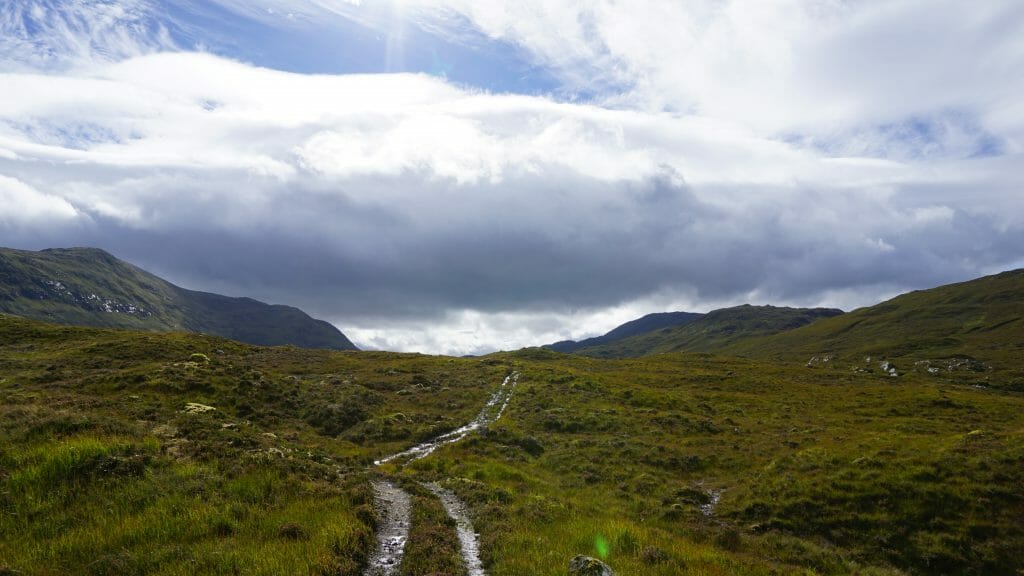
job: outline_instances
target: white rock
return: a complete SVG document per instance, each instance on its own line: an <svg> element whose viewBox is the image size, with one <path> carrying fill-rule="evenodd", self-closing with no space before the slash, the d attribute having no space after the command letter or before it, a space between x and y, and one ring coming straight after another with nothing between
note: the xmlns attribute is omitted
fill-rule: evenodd
<svg viewBox="0 0 1024 576"><path fill-rule="evenodd" d="M191 414L198 414L211 412L216 410L216 408L211 406L206 405L197 403L186 403L183 412Z"/></svg>

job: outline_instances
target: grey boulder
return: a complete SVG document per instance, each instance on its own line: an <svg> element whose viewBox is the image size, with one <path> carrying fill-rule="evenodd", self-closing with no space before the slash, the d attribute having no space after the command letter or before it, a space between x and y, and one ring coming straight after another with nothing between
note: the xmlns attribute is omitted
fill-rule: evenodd
<svg viewBox="0 0 1024 576"><path fill-rule="evenodd" d="M614 576L614 571L605 563L597 559L582 555L578 555L570 560L568 572L569 576Z"/></svg>

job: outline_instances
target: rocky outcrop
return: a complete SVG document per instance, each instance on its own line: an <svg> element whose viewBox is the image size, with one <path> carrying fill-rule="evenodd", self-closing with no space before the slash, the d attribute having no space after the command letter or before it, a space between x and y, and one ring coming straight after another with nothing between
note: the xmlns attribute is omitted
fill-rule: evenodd
<svg viewBox="0 0 1024 576"><path fill-rule="evenodd" d="M879 366L884 373L891 377L898 377L899 375L895 365L888 361L882 361Z"/></svg>
<svg viewBox="0 0 1024 576"><path fill-rule="evenodd" d="M828 366L834 357L829 354L825 354L827 355L814 356L808 360L805 366L811 368Z"/></svg>

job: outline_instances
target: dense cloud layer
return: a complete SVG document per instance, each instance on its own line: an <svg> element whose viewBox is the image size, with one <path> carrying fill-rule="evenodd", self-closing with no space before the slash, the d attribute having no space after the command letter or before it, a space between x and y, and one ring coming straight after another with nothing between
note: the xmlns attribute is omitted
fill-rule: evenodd
<svg viewBox="0 0 1024 576"><path fill-rule="evenodd" d="M94 58L56 74L37 74L11 65L0 82L0 241L4 245L31 248L66 245L98 245L184 285L297 305L333 321L362 346L455 353L514 347L597 333L647 312L672 309L702 310L742 302L853 307L896 293L1024 265L1020 133L1024 111L1011 95L1023 76L994 76L1023 69L1019 13L996 4L967 20L960 5L941 8L928 21L941 31L964 19L954 72L972 55L983 59L988 71L941 97L918 94L956 81L908 40L886 44L896 62L920 64L922 79L886 89L856 66L826 82L816 77L826 56L839 66L853 58L884 58L878 39L895 35L894 22L924 7L908 1L889 9L799 2L794 20L767 32L753 24L779 22L780 14L725 10L683 15L671 2L619 14L617 4L596 4L581 11L588 30L553 34L574 12L524 3L504 12L486 3L451 4L440 11L408 2L418 23L464 27L523 46L570 87L592 74L597 85L621 87L585 105L553 97L491 94L419 74L308 75L276 71L197 52L164 52L161 45L124 40L118 57ZM629 38L646 24L689 20L682 39L650 33L643 44ZM305 7L345 15L360 7L323 2ZM9 61L21 52L9 43L0 51ZM721 61L724 45L737 51L736 61ZM682 59L656 58L655 48Z"/></svg>

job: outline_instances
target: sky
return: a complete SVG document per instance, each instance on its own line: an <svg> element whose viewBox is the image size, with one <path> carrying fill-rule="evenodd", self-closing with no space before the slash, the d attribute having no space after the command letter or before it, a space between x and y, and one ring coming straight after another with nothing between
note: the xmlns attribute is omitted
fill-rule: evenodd
<svg viewBox="0 0 1024 576"><path fill-rule="evenodd" d="M184 287L293 305L333 323L362 348L462 355L593 336L646 313L673 310L702 311L741 303L856 308L910 291L1024 266L1024 4L1016 0L958 1L760 0L522 0L516 3L487 0L6 0L0 3L0 245L25 249L74 246L100 247Z"/></svg>

